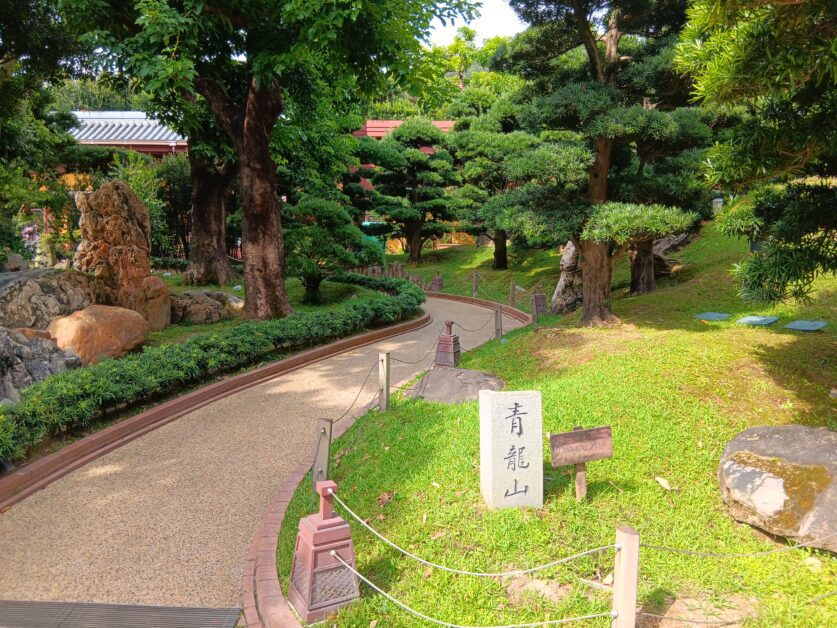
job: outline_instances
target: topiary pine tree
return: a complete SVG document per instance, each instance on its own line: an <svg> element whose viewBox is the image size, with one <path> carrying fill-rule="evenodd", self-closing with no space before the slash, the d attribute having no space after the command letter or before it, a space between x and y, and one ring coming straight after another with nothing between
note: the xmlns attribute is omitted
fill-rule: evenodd
<svg viewBox="0 0 837 628"><path fill-rule="evenodd" d="M761 248L734 270L741 281L741 295L748 299L773 301L788 298L807 298L818 274L837 272L837 218L834 210L835 190L825 181L837 173L837 49L834 45L834 2L827 0L747 2L740 0L718 3L707 0L691 0L688 23L677 51L679 67L695 76L694 94L703 106L745 115L724 140L711 147L705 164L708 182L741 190L768 181L771 185L733 204L718 218L726 232L764 241ZM803 175L816 175L822 182L813 184L773 185Z"/></svg>
<svg viewBox="0 0 837 628"><path fill-rule="evenodd" d="M420 263L422 248L426 242L449 231L447 223L455 218L454 203L449 191L460 183L460 176L454 167L451 154L444 148L445 140L444 134L428 120L423 118L409 118L386 138L381 141L371 173L373 186L372 207L374 212L394 226L394 236L404 239L410 262Z"/></svg>

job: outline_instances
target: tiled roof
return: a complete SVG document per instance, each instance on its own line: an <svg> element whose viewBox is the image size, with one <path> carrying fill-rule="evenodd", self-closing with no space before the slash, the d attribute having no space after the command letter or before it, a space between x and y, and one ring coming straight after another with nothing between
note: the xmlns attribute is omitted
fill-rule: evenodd
<svg viewBox="0 0 837 628"><path fill-rule="evenodd" d="M79 121L79 126L72 128L69 133L80 143L101 143L105 144L120 143L181 143L187 140L171 129L155 120L148 118L144 112L138 111L77 111L73 112Z"/></svg>
<svg viewBox="0 0 837 628"><path fill-rule="evenodd" d="M367 136L380 139L386 136L403 123L403 120L367 120L362 128L352 133L357 137ZM454 121L442 120L435 120L431 123L444 132L448 132L452 130L454 125Z"/></svg>

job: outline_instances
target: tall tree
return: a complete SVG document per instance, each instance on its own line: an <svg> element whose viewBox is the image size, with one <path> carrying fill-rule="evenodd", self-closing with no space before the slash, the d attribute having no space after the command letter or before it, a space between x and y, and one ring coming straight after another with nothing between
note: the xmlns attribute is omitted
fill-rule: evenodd
<svg viewBox="0 0 837 628"><path fill-rule="evenodd" d="M374 189L372 200L374 211L396 227L395 236L403 238L411 263L420 263L423 245L431 238L440 236L449 230L447 222L454 218L453 201L447 189L458 184L460 180L459 173L454 169L452 156L444 147L445 135L426 118L409 118L382 141L371 172Z"/></svg>
<svg viewBox="0 0 837 628"><path fill-rule="evenodd" d="M625 80L624 71L637 58L635 53L678 30L682 23L684 3L648 0L640 3L596 0L543 1L539 0L512 0L510 4L522 18L534 26L529 32L507 47L505 63L525 77L532 78L535 95L526 125L535 130L566 129L583 134L593 151L593 160L588 172L586 199L592 209L611 198L610 178L613 170L631 159L638 142L659 139L660 129L674 124L655 109L663 99L660 94L648 94L638 104L636 90ZM623 249L613 242L584 238L583 219L572 237L580 256L583 290L583 324L598 325L615 321L609 306L612 262ZM583 56L585 69L581 75L576 64Z"/></svg>
<svg viewBox="0 0 837 628"><path fill-rule="evenodd" d="M465 192L471 202L466 205L467 210L459 215L494 242L493 267L497 269L506 269L508 265L507 243L509 236L504 219L503 209L509 194L524 182L514 176L515 172L509 165L513 158L531 150L540 143L537 137L523 132L505 134L491 131L468 130L454 133L448 140L462 171L462 177L468 188Z"/></svg>
<svg viewBox="0 0 837 628"><path fill-rule="evenodd" d="M279 200L276 193L277 171L270 149L273 130L283 110L290 72L301 63L327 68L331 73L355 76L359 87L379 86L384 72L406 73L410 56L420 51L420 39L426 37L433 19L471 14L467 0L394 0L370 2L351 0L337 3L327 0L241 0L212 5L198 0L142 0L129 4L114 0L84 0L67 3L101 47L110 51L144 80L146 90L152 93L166 92L188 101L199 95L205 99L235 151L243 196L242 237L247 317L252 318L281 317L291 312L284 285L284 248Z"/></svg>
<svg viewBox="0 0 837 628"><path fill-rule="evenodd" d="M804 174L830 178L837 174L837 50L835 43L834 2L826 0L748 2L741 0L718 3L707 0L692 0L677 56L680 67L695 77L694 95L704 107L715 107L727 112L744 112L740 123L733 127L725 140L710 148L705 170L709 182L740 190L766 182L784 182ZM768 301L807 297L817 274L837 271L837 220L834 208L834 188L826 183L771 185L733 203L720 220L727 232L762 241L761 247L737 269L743 298Z"/></svg>

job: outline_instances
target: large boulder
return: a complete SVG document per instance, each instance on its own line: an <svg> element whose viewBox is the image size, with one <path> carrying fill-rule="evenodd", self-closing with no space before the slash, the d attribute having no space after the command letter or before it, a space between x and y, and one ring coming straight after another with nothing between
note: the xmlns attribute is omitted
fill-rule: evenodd
<svg viewBox="0 0 837 628"><path fill-rule="evenodd" d="M0 326L0 402L14 402L19 400L21 390L47 377L81 365L79 357L72 352L60 349L50 338L39 337L45 332L35 332L31 330L26 334Z"/></svg>
<svg viewBox="0 0 837 628"><path fill-rule="evenodd" d="M145 303L142 285L145 278L151 275L151 229L148 211L128 185L121 181L110 181L94 192L77 192L76 203L80 211L80 229L82 238L74 257L74 266L79 270L91 273L118 289L116 296L116 305L136 310Z"/></svg>
<svg viewBox="0 0 837 628"><path fill-rule="evenodd" d="M92 305L69 316L54 320L48 328L59 348L72 350L79 356L84 365L92 364L104 358L121 356L144 342L149 331L149 324L141 314L125 308L97 305Z"/></svg>
<svg viewBox="0 0 837 628"><path fill-rule="evenodd" d="M460 403L479 399L479 390L501 390L505 387L501 379L480 371L450 367L435 366L405 392L406 396L444 403Z"/></svg>
<svg viewBox="0 0 837 628"><path fill-rule="evenodd" d="M45 329L54 318L64 316L95 303L107 303L112 297L110 290L99 280L89 275L76 271L63 271L51 269L32 269L16 272L0 273L0 325L8 327L21 327Z"/></svg>
<svg viewBox="0 0 837 628"><path fill-rule="evenodd" d="M186 323L198 324L210 323L233 318L241 314L244 304L243 299L220 291L188 291L172 297L171 318L171 324Z"/></svg>
<svg viewBox="0 0 837 628"><path fill-rule="evenodd" d="M824 428L817 428L798 425L752 427L738 434L725 448L720 462L719 477L722 495L734 518L758 527L774 535L793 538L801 542L821 541L811 545L837 552L837 432Z"/></svg>
<svg viewBox="0 0 837 628"><path fill-rule="evenodd" d="M14 272L29 269L29 262L17 253L11 251L7 251L6 256L6 260L2 265L3 271L8 272Z"/></svg>

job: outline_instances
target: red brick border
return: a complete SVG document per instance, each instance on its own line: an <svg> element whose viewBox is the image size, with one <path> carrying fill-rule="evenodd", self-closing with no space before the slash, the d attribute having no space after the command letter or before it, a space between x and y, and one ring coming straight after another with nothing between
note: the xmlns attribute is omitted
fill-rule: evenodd
<svg viewBox="0 0 837 628"><path fill-rule="evenodd" d="M260 526L255 533L242 570L242 604L246 628L303 628L287 602L281 590L276 563L278 536L288 505L294 493L310 468L313 456L310 460L301 462L273 500ZM510 306L472 297L439 293L426 293L429 297L466 303L493 309L499 304L503 314L527 324L532 322L531 316ZM353 423L369 409L369 405L356 409L335 427L331 438L335 439L344 434Z"/></svg>
<svg viewBox="0 0 837 628"><path fill-rule="evenodd" d="M305 351L242 374L232 376L156 406L135 416L126 419L68 445L25 466L0 480L0 514L18 502L74 470L147 433L210 403L312 363L377 341L424 327L432 323L432 318L426 313L421 317L344 339Z"/></svg>

